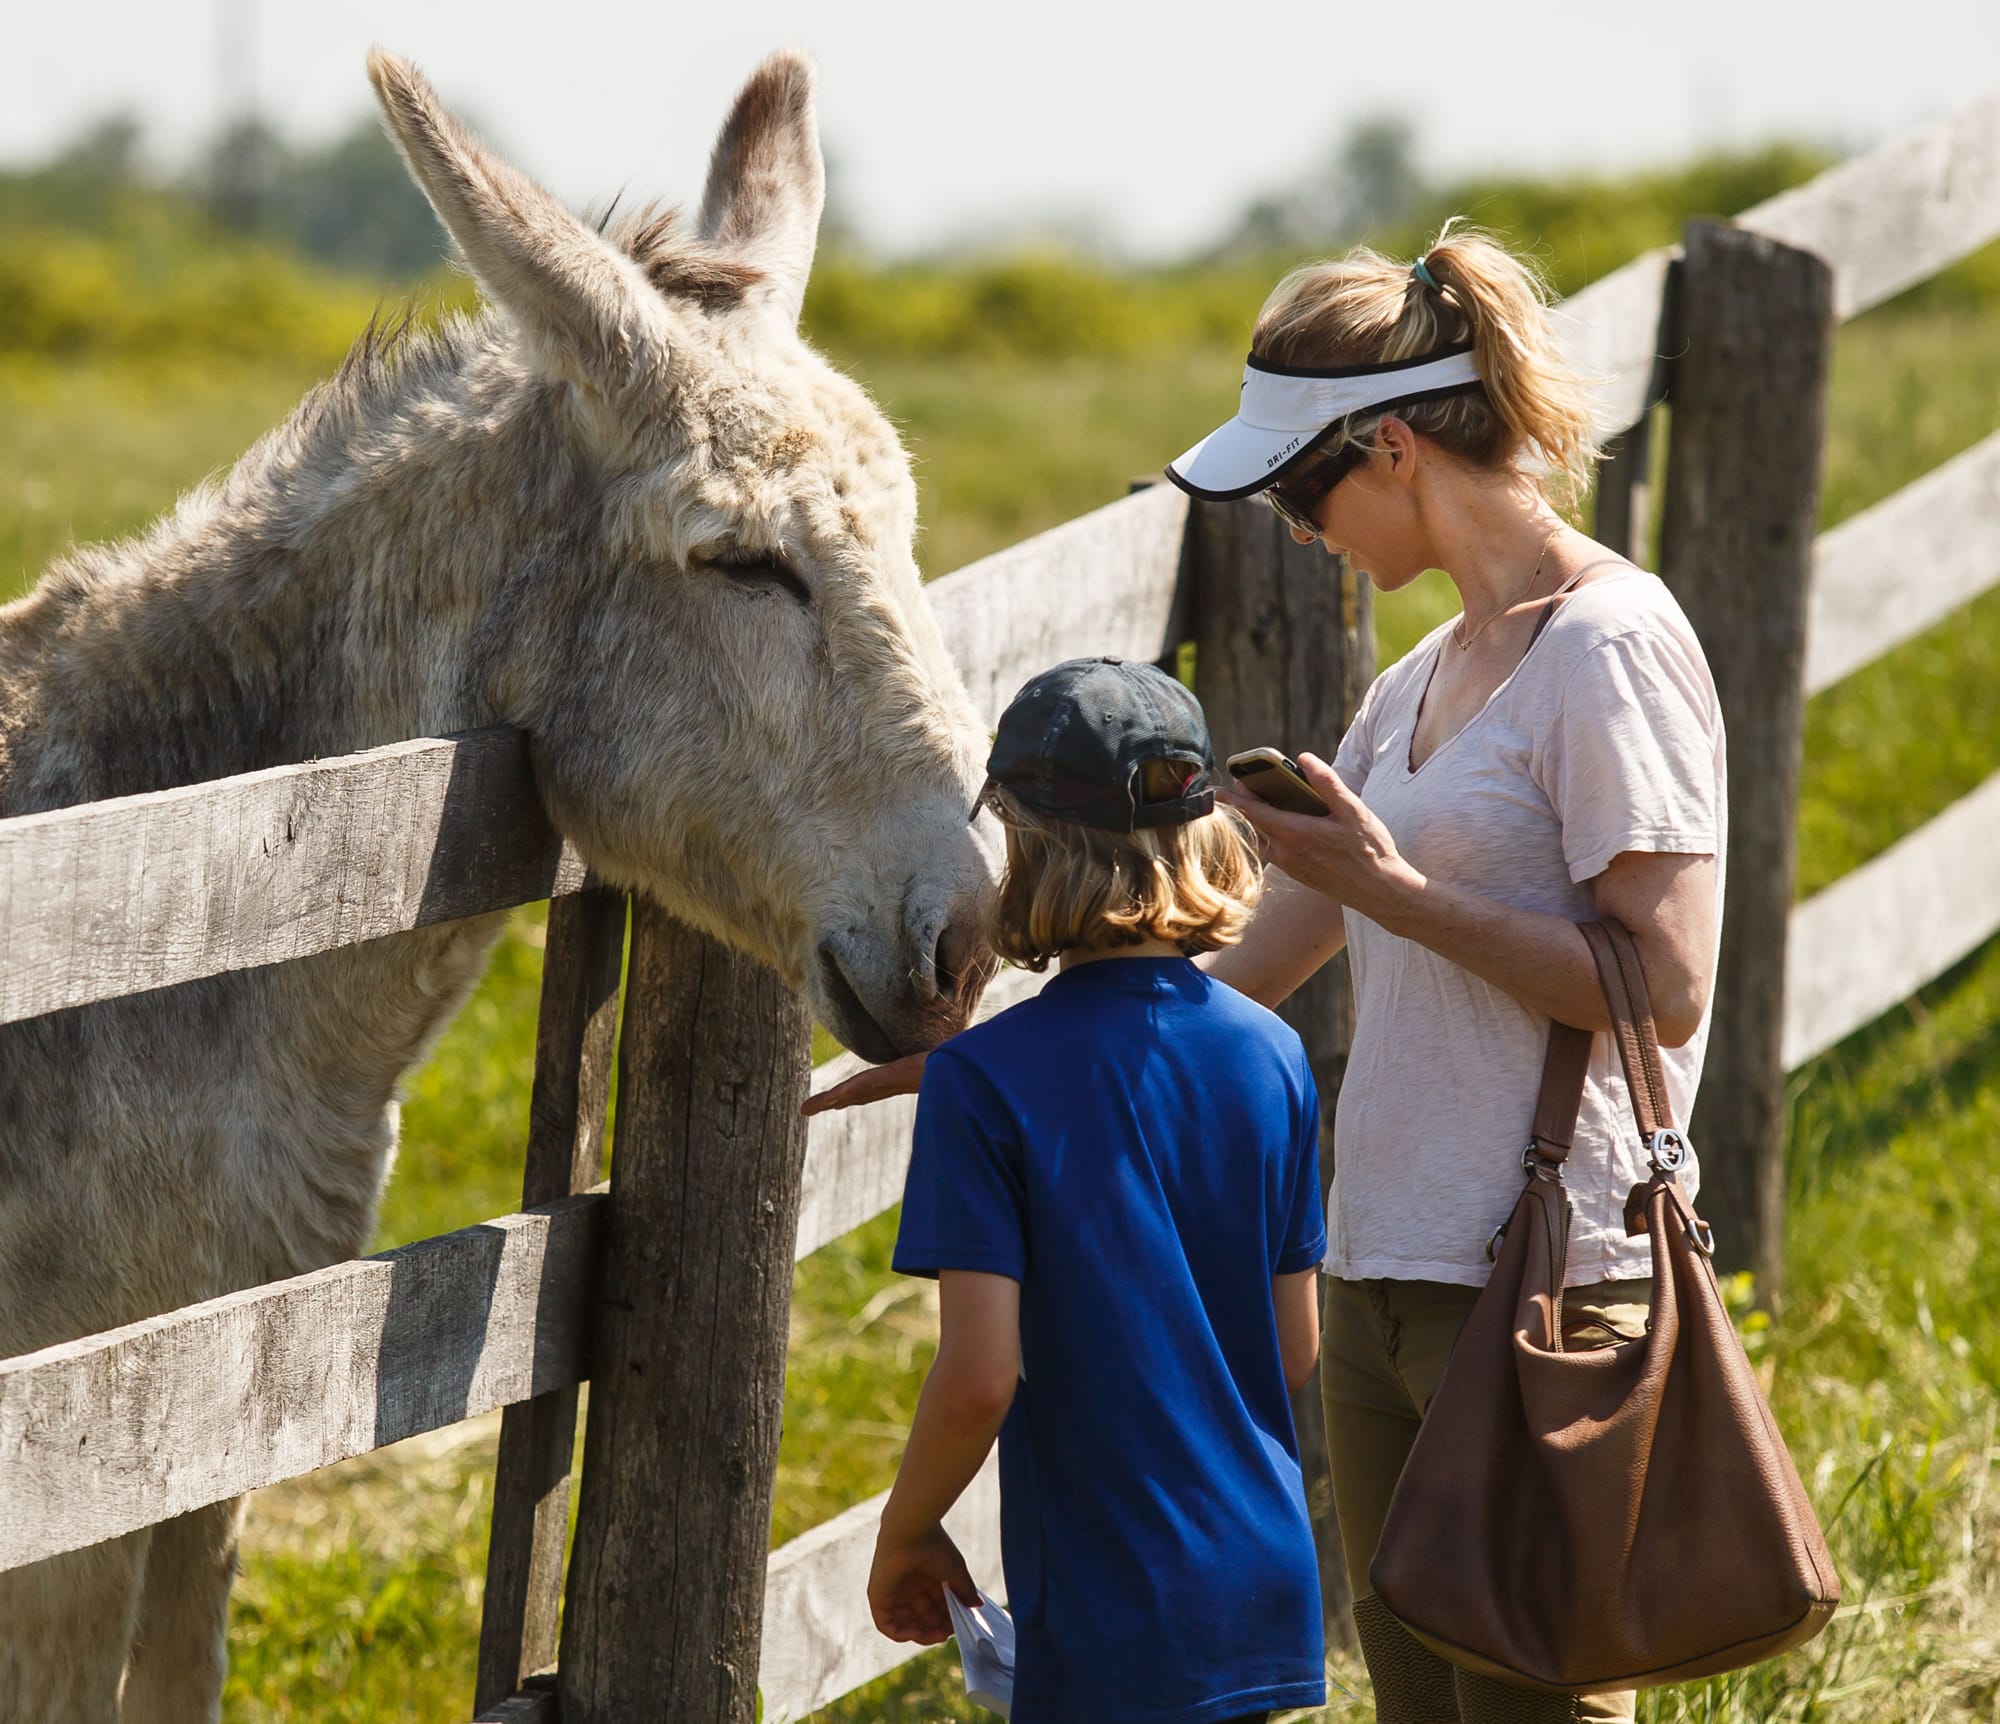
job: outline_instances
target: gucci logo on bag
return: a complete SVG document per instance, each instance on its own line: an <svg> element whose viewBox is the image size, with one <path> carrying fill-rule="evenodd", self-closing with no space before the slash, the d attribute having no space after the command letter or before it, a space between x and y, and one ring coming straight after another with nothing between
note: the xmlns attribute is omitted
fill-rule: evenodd
<svg viewBox="0 0 2000 1724"><path fill-rule="evenodd" d="M1648 1143L1650 1166L1655 1173L1672 1173L1684 1166L1691 1150L1684 1134L1673 1128L1664 1128L1654 1132Z"/></svg>

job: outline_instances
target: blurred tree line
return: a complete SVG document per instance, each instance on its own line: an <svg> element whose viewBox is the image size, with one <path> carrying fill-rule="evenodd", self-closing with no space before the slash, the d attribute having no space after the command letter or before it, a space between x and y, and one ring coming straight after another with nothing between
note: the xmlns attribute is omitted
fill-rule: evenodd
<svg viewBox="0 0 2000 1724"><path fill-rule="evenodd" d="M1286 266L1366 240L1397 256L1415 256L1447 217L1462 214L1535 257L1557 293L1565 295L1648 247L1672 243L1692 216L1733 214L1820 171L1833 158L1820 148L1783 142L1625 174L1491 175L1441 180L1423 168L1414 131L1397 118L1364 118L1295 179L1257 194L1213 244L1182 261L1142 268L1114 263L1078 245L889 262L872 257L837 212L829 221L805 309L808 333L836 355L1064 357L1242 346L1266 288ZM323 145L293 144L260 119L233 125L180 177L150 171L137 123L118 117L95 124L41 165L0 173L0 355L283 358L333 364L379 300L426 296L469 305L470 285L447 273L440 229L378 125L368 119ZM1928 302L1989 304L2000 297L2000 250L1990 249L1916 290Z"/></svg>
<svg viewBox="0 0 2000 1724"><path fill-rule="evenodd" d="M445 251L436 219L380 126L367 118L324 146L293 147L262 119L251 118L230 127L210 149L201 177L218 220L234 231L260 234L292 245L306 255L343 270L395 280L413 279L440 267Z"/></svg>
<svg viewBox="0 0 2000 1724"><path fill-rule="evenodd" d="M184 175L172 179L152 174L145 163L142 127L128 114L99 120L40 167L0 176L0 218L10 227L23 220L86 233L118 232L144 216L140 205L153 204L202 230L275 242L338 271L396 281L413 281L439 268L445 252L435 218L379 125L367 118L324 145L292 145L263 118L244 118L223 131Z"/></svg>

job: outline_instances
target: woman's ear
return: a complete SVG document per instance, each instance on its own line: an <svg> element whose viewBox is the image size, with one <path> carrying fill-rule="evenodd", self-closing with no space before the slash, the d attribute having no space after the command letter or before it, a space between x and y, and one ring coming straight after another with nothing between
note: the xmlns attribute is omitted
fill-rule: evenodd
<svg viewBox="0 0 2000 1724"><path fill-rule="evenodd" d="M1414 474L1418 449L1416 435L1406 422L1393 415L1386 415L1378 423L1375 440L1377 451L1386 458L1388 473L1406 484Z"/></svg>

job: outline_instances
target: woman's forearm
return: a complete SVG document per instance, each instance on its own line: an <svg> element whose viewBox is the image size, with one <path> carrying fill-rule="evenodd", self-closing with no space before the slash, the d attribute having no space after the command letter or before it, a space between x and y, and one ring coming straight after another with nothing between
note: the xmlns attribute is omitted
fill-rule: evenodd
<svg viewBox="0 0 2000 1724"><path fill-rule="evenodd" d="M1576 922L1565 916L1520 908L1426 877L1405 866L1373 893L1365 913L1387 931L1421 945L1496 986L1531 1010L1583 1029L1605 1029L1611 1023L1590 949Z"/></svg>
<svg viewBox="0 0 2000 1724"><path fill-rule="evenodd" d="M1260 832L1268 858L1302 897L1340 905L1438 954L1501 989L1531 1010L1584 1029L1608 1028L1609 1018L1587 940L1569 917L1525 909L1427 877L1409 863L1380 819L1323 761L1304 753L1298 763L1330 811L1323 818L1291 814L1236 796L1230 800ZM1712 983L1717 909L1713 855L1690 852L1625 851L1589 882L1596 912L1622 922L1635 939L1663 1046L1681 1045L1698 1031ZM1288 893L1257 949L1274 966L1317 967L1286 951L1307 913ZM1261 907L1250 928L1255 934L1266 913Z"/></svg>
<svg viewBox="0 0 2000 1724"><path fill-rule="evenodd" d="M1423 877L1399 858L1363 894L1369 915L1389 931L1413 940L1500 988L1531 1009L1588 1030L1609 1027L1609 1015L1588 943L1569 917L1523 909ZM1627 852L1591 881L1596 913L1619 921L1633 934L1661 1044L1680 1047L1696 1033L1704 1017L1711 988L1716 918L1713 857L1697 854Z"/></svg>
<svg viewBox="0 0 2000 1724"><path fill-rule="evenodd" d="M1269 1008L1275 1008L1345 946L1346 935L1341 906L1326 894L1301 884L1274 870L1267 875L1264 896L1237 944L1204 956L1199 962L1213 976Z"/></svg>

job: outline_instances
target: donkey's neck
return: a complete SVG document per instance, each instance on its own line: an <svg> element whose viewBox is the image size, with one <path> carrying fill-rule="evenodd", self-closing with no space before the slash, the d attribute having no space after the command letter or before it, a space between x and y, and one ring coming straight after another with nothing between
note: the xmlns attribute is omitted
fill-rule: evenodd
<svg viewBox="0 0 2000 1724"><path fill-rule="evenodd" d="M577 556L576 524L597 518L579 494L594 482L566 437L557 390L522 373L477 326L422 340L387 359L364 344L341 372L244 457L221 483L197 492L141 539L72 554L25 600L0 612L0 813L17 813L192 782L489 722L504 715L505 692L494 684L510 585Z"/></svg>

